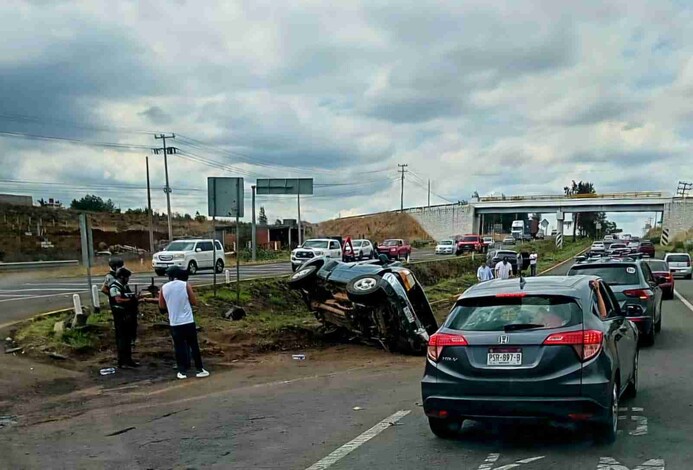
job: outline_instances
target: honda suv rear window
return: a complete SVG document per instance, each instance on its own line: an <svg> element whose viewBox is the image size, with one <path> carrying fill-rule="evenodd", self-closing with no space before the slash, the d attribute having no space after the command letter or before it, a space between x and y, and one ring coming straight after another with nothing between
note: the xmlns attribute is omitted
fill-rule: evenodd
<svg viewBox="0 0 693 470"><path fill-rule="evenodd" d="M447 328L465 331L513 331L558 328L579 324L582 320L582 310L574 298L562 296L532 295L519 297L485 297L464 299L453 309Z"/></svg>
<svg viewBox="0 0 693 470"><path fill-rule="evenodd" d="M608 284L613 286L620 285L635 285L640 283L636 266L632 264L616 264L618 265L580 266L573 266L568 273L569 276L576 275L591 275L600 277Z"/></svg>

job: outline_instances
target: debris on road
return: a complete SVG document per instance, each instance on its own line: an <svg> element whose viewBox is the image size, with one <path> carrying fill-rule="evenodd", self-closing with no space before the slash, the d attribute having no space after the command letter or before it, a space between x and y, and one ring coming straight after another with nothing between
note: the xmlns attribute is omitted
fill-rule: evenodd
<svg viewBox="0 0 693 470"><path fill-rule="evenodd" d="M114 367L109 367L107 368L103 368L99 371L102 376L115 374L116 370Z"/></svg>
<svg viewBox="0 0 693 470"><path fill-rule="evenodd" d="M363 408L358 406L356 406L354 407L353 408L354 411L359 411L363 410Z"/></svg>
<svg viewBox="0 0 693 470"><path fill-rule="evenodd" d="M132 426L130 427L124 428L124 429L112 432L113 433L106 434L106 437L111 437L123 434L132 430L136 429L136 427Z"/></svg>
<svg viewBox="0 0 693 470"><path fill-rule="evenodd" d="M23 348L21 347L16 347L14 348L6 349L5 352L6 354L10 354L14 353L23 352Z"/></svg>
<svg viewBox="0 0 693 470"><path fill-rule="evenodd" d="M293 354L292 357L293 360L297 360L302 361L306 359L305 354Z"/></svg>
<svg viewBox="0 0 693 470"><path fill-rule="evenodd" d="M48 355L50 358L60 360L67 360L68 358L68 357L61 354L59 354L55 352L49 352Z"/></svg>
<svg viewBox="0 0 693 470"><path fill-rule="evenodd" d="M235 306L223 313L223 317L228 320L233 320L235 321L240 320L246 317L246 311L241 307Z"/></svg>

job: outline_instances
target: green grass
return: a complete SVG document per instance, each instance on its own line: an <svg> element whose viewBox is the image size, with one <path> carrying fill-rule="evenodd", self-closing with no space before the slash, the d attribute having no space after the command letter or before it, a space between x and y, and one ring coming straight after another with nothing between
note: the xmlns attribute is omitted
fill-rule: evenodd
<svg viewBox="0 0 693 470"><path fill-rule="evenodd" d="M237 299L237 294L235 289L235 285L229 287L223 287L219 286L217 289L216 300L226 301L232 303L236 303ZM251 301L252 299L251 293L248 291L248 287L241 283L240 302L241 304L245 304ZM204 302L209 302L210 300L215 298L212 288L206 288L199 293L199 299Z"/></svg>
<svg viewBox="0 0 693 470"><path fill-rule="evenodd" d="M67 329L62 336L62 342L76 351L82 351L93 348L97 342L97 333L87 330L83 330Z"/></svg>
<svg viewBox="0 0 693 470"><path fill-rule="evenodd" d="M20 344L28 339L35 338L52 338L54 334L53 329L54 329L54 325L58 320L54 317L44 317L30 322L24 327L19 330L16 337Z"/></svg>

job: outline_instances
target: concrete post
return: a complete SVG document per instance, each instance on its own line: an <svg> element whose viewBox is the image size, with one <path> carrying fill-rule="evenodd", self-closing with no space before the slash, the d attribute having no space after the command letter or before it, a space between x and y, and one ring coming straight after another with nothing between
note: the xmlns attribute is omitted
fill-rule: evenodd
<svg viewBox="0 0 693 470"><path fill-rule="evenodd" d="M92 285L92 291L91 289L92 298L92 302L93 308L96 313L100 312L100 307L99 290L97 285Z"/></svg>
<svg viewBox="0 0 693 470"><path fill-rule="evenodd" d="M72 325L73 328L85 325L87 316L83 313L81 301L79 294L73 294L73 300L74 314Z"/></svg>

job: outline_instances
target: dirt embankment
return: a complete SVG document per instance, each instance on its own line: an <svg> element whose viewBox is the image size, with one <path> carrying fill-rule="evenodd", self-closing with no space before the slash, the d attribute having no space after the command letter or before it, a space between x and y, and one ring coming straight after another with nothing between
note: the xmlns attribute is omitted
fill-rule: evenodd
<svg viewBox="0 0 693 470"><path fill-rule="evenodd" d="M388 238L402 238L409 241L418 240L432 240L432 238L413 217L405 213L382 213L371 215L336 219L319 223L314 230L314 236L350 236L354 238L366 238L379 242Z"/></svg>

